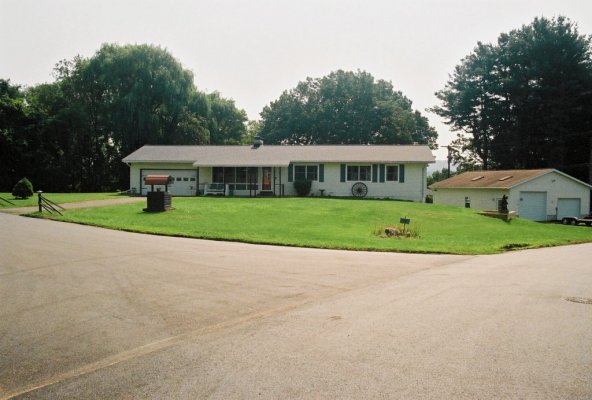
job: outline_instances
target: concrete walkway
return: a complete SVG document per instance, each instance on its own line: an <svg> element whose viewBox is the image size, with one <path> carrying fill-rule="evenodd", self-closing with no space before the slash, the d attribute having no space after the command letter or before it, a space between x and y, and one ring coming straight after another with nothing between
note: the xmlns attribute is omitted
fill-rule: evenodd
<svg viewBox="0 0 592 400"><path fill-rule="evenodd" d="M0 361L0 398L55 399L63 398L214 399L276 398L479 399L519 398L524 399L592 399L592 244L516 252L492 256L423 255L288 248L135 234L59 222L0 214Z"/></svg>

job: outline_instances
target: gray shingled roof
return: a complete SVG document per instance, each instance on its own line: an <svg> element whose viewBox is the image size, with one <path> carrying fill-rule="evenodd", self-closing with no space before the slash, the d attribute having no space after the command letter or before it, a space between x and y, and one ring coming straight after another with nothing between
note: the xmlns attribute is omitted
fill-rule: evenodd
<svg viewBox="0 0 592 400"><path fill-rule="evenodd" d="M428 146L424 145L315 145L301 146L279 145L264 145L256 149L249 145L241 146L193 146L189 145L181 146L164 146L146 145L124 158L123 162L192 162L194 166L286 166L290 163L299 162L357 162L390 163L394 162L409 163L434 163L434 158Z"/></svg>

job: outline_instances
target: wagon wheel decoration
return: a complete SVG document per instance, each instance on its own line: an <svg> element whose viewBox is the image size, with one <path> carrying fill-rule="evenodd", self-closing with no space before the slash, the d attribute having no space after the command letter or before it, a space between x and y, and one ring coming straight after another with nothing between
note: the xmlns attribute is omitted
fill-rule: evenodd
<svg viewBox="0 0 592 400"><path fill-rule="evenodd" d="M359 198L363 198L367 195L368 191L367 185L361 182L358 182L353 185L351 190L353 197Z"/></svg>

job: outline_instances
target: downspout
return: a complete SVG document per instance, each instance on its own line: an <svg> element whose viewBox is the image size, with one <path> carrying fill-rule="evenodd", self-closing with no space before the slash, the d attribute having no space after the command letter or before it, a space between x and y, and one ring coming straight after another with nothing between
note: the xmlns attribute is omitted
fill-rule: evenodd
<svg viewBox="0 0 592 400"><path fill-rule="evenodd" d="M200 182L200 171L199 167L200 166L196 167L196 176L197 174L196 183L196 194L194 195L199 196L200 194L200 188L199 190Z"/></svg>
<svg viewBox="0 0 592 400"><path fill-rule="evenodd" d="M422 194L422 198L421 203L425 202L426 197L425 193L426 187L427 181L426 183L427 169L427 164L424 164L424 166L422 169L422 188L421 190Z"/></svg>
<svg viewBox="0 0 592 400"><path fill-rule="evenodd" d="M279 170L279 185L280 197L283 197L284 193L282 183L282 168L280 165Z"/></svg>

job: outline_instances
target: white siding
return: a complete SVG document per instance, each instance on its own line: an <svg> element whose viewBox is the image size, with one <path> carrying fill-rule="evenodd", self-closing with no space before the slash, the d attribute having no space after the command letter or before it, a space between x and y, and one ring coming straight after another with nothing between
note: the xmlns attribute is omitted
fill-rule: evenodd
<svg viewBox="0 0 592 400"><path fill-rule="evenodd" d="M425 197L426 168L426 164L405 164L405 182L379 182L365 181L368 188L367 198L388 198L413 201L418 202L423 202ZM325 182L317 184L325 189L325 194L332 196L351 196L351 188L356 181L352 181L340 182L341 168L340 164L325 164Z"/></svg>
<svg viewBox="0 0 592 400"><path fill-rule="evenodd" d="M552 220L556 219L558 202L558 198L577 198L581 199L580 206L580 217L588 213L590 202L590 188L576 181L556 172L552 172L512 188L509 198L509 207L514 210L518 210L520 199L519 192L547 192L547 219Z"/></svg>
<svg viewBox="0 0 592 400"><path fill-rule="evenodd" d="M427 164L421 163L405 164L405 182L379 182L379 176L376 182L369 181L364 182L368 187L367 198L388 198L421 202L425 200L426 184L426 172ZM320 196L320 189L324 190L324 196L351 197L351 188L355 181L340 182L340 163L324 163L324 182L313 181L310 195ZM177 170L182 169L195 170L191 163L133 163L130 167L130 188L135 188L138 194L141 188L140 175L142 169L164 170L169 169ZM276 192L279 191L279 183L283 184L285 196L296 196L293 183L288 181L288 167L275 167L274 172L276 186ZM204 183L212 183L212 167L199 167L199 187L202 191ZM249 191L236 191L235 195L249 196ZM259 186L262 178L261 168L259 168L258 174ZM309 163L295 163L299 165L320 165ZM363 165L373 165L371 164L359 164Z"/></svg>
<svg viewBox="0 0 592 400"><path fill-rule="evenodd" d="M139 194L142 186L141 177L141 171L147 169L156 171L169 170L175 171L176 170L181 170L194 171L197 169L190 163L132 163L130 167L130 189L137 194Z"/></svg>
<svg viewBox="0 0 592 400"><path fill-rule="evenodd" d="M426 164L405 164L405 182L364 182L368 187L367 198L389 198L421 202L425 199ZM340 182L340 164L336 163L323 163L324 167L324 182L317 180L312 182L311 191L311 196L320 196L323 189L323 196L351 197L351 187L356 182L352 181ZM275 167L274 173L277 193L279 196L279 184L283 184L285 196L296 196L296 192L294 188L293 182L288 182L288 167ZM200 183L212 181L206 179L205 174L201 172L205 168L200 168ZM295 163L295 165L320 165L320 163ZM237 191L234 195L249 195L248 191L243 192ZM262 176L261 169L259 169L258 177L260 186ZM210 179L211 179L211 168L207 168Z"/></svg>
<svg viewBox="0 0 592 400"><path fill-rule="evenodd" d="M520 208L520 192L546 192L546 220L554 220L557 215L558 198L580 199L580 216L587 215L590 202L590 188L568 177L556 172L551 172L525 183L516 186L510 189L492 189L484 188L480 189L444 188L433 191L434 203L451 205L464 207L465 196L471 199L471 208L486 210L497 210L497 202L505 193L508 197L508 209L517 212Z"/></svg>
<svg viewBox="0 0 592 400"><path fill-rule="evenodd" d="M504 189L446 189L442 188L434 191L433 194L435 204L442 204L465 207L465 197L469 197L470 201L471 207L480 210L497 210L497 201L503 197L503 195L508 195L508 191Z"/></svg>

